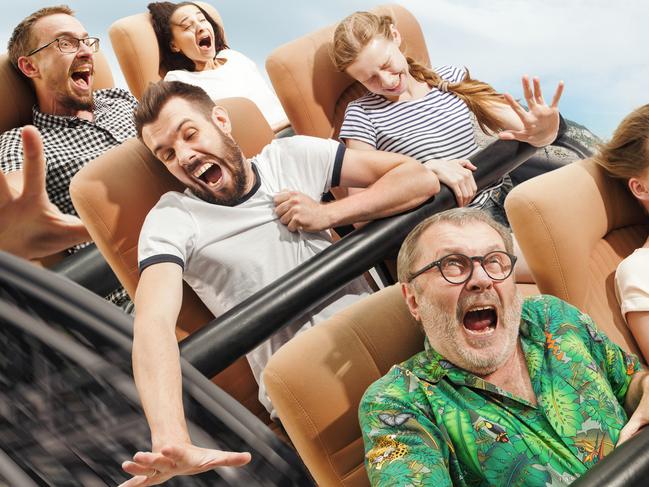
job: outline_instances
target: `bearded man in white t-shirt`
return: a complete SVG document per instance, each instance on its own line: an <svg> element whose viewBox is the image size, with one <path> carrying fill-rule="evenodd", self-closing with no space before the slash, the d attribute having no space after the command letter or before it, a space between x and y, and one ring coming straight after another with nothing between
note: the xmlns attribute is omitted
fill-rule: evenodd
<svg viewBox="0 0 649 487"><path fill-rule="evenodd" d="M216 317L327 247L331 242L328 228L388 216L419 205L440 190L437 176L413 159L393 153L351 150L332 140L299 136L275 140L252 159L246 159L230 135L231 127L227 112L214 104L202 89L179 82L162 82L148 88L135 114L138 135L148 148L187 189L182 193L165 193L147 217L140 236L138 258L141 275L135 298L137 312L134 327L133 361L134 375L152 433L152 453L135 455L134 462L125 462L124 469L135 476L149 476L145 485L155 485L176 475L196 473L224 464L244 464L250 457L246 454L233 454L193 447L188 434L181 401L181 378L178 348L174 331L182 296L182 279L186 280ZM272 411L264 391L261 373L270 355L297 332L322 320L370 291L364 281L359 278L322 303L276 333L247 356L260 387L260 400ZM320 202L321 195L336 185L368 188L345 199L325 204Z"/></svg>

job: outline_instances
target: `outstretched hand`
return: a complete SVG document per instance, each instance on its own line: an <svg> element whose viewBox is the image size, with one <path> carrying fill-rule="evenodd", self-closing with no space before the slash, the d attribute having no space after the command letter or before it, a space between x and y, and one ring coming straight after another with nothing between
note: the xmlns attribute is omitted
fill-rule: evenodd
<svg viewBox="0 0 649 487"><path fill-rule="evenodd" d="M242 466L250 462L251 458L250 452L236 453L198 447L190 444L164 446L159 453L147 452L139 452L135 454L132 461L127 461L122 464L123 470L134 477L123 483L118 487L143 487L157 485L179 475L192 475L204 472L222 466Z"/></svg>
<svg viewBox="0 0 649 487"><path fill-rule="evenodd" d="M522 81L524 96L528 108L527 112L509 93L504 95L506 101L519 118L523 128L518 130L504 130L497 135L503 140L516 140L528 143L536 147L542 147L553 142L557 135L560 122L558 104L565 85L560 80L550 105L546 104L542 94L539 78L533 77L533 90L532 90L528 76L523 76Z"/></svg>
<svg viewBox="0 0 649 487"><path fill-rule="evenodd" d="M61 251L83 242L89 241L90 237L81 220L74 216L61 213L59 209L49 201L46 191L45 176L45 160L42 142L38 130L32 126L25 126L22 131L22 138L24 159L23 166L23 187L20 195L12 191L5 175L0 172L0 249L28 259L39 258Z"/></svg>

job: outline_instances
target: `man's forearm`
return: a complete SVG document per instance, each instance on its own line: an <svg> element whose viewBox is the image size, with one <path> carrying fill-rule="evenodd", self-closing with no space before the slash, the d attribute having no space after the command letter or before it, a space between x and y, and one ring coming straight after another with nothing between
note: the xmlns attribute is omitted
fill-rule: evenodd
<svg viewBox="0 0 649 487"><path fill-rule="evenodd" d="M631 415L637 408L640 403L642 398L645 393L649 394L649 372L645 370L641 370L635 373L628 388L625 398L624 407L628 415Z"/></svg>
<svg viewBox="0 0 649 487"><path fill-rule="evenodd" d="M386 173L372 185L366 189L342 199L326 204L326 210L330 217L333 226L342 225L381 218L397 214L415 207L424 202L439 192L440 184L437 176L423 165L414 162L397 166Z"/></svg>
<svg viewBox="0 0 649 487"><path fill-rule="evenodd" d="M161 326L147 326L140 329L136 328L133 347L133 368L136 384L151 431L153 451L157 451L166 444L190 442L189 440L182 401L182 380L179 356L179 350L173 328Z"/></svg>

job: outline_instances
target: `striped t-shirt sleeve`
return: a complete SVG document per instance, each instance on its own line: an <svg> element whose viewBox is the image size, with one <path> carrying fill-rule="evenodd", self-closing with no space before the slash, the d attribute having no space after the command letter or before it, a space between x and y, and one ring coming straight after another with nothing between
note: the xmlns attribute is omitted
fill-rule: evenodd
<svg viewBox="0 0 649 487"><path fill-rule="evenodd" d="M435 68L435 72L442 78L452 83L457 83L463 80L466 75L466 68L458 66L445 65L437 68Z"/></svg>
<svg viewBox="0 0 649 487"><path fill-rule="evenodd" d="M347 107L339 136L340 140L351 139L364 142L376 148L377 144L377 140L376 131L371 120L361 105L356 102L352 102Z"/></svg>

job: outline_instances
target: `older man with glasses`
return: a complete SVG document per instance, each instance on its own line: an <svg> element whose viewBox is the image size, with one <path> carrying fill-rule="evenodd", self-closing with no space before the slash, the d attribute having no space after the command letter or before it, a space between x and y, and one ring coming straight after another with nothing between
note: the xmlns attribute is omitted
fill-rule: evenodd
<svg viewBox="0 0 649 487"><path fill-rule="evenodd" d="M456 485L516 485L537 486L569 484L619 444L649 422L649 379L636 358L626 354L597 329L588 316L552 295L521 299L512 275L515 264L511 234L483 211L463 208L437 214L418 225L404 242L398 257L399 279L410 313L422 324L426 336L425 350L393 368L367 390L358 412L365 443L367 469L372 485L433 485L437 487Z"/></svg>
<svg viewBox="0 0 649 487"><path fill-rule="evenodd" d="M0 174L0 248L28 258L40 257L63 250L89 240L89 236L76 214L69 195L69 181L86 163L136 134L132 115L137 102L126 90L115 88L93 92L94 54L99 50L99 39L90 36L66 5L40 9L23 20L14 30L8 44L8 55L15 68L28 79L35 91L37 104L33 109L33 125L37 127L43 142L41 146L38 134L33 128L16 128L0 135L0 164L4 175ZM42 173L46 164L45 188L28 179ZM20 189L24 185L29 191Z"/></svg>

